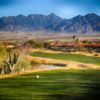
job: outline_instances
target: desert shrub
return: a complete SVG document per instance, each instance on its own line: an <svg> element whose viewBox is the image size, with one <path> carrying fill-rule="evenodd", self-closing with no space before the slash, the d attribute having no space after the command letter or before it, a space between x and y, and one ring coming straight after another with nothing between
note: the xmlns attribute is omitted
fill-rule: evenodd
<svg viewBox="0 0 100 100"><path fill-rule="evenodd" d="M31 61L31 65L34 66L40 65L40 63L35 61Z"/></svg>
<svg viewBox="0 0 100 100"><path fill-rule="evenodd" d="M83 40L82 43L88 44L92 44L94 42L87 40Z"/></svg>
<svg viewBox="0 0 100 100"><path fill-rule="evenodd" d="M15 72L19 72L17 73L22 72L28 71L32 69L31 62L30 61L25 59L26 58L22 58L20 57L14 68Z"/></svg>
<svg viewBox="0 0 100 100"><path fill-rule="evenodd" d="M94 53L94 56L98 56L100 55L96 53L95 55Z"/></svg>
<svg viewBox="0 0 100 100"><path fill-rule="evenodd" d="M92 54L94 52L92 50L88 50L88 52Z"/></svg>
<svg viewBox="0 0 100 100"><path fill-rule="evenodd" d="M78 51L87 52L89 50L87 48L79 46L75 47L72 49L75 50L77 52Z"/></svg>

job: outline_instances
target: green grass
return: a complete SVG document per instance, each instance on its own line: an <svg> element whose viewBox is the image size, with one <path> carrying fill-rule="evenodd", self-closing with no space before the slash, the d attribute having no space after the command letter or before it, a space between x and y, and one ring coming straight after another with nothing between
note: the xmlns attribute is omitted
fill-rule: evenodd
<svg viewBox="0 0 100 100"><path fill-rule="evenodd" d="M83 55L75 54L66 54L62 53L56 54L47 53L35 52L36 53L32 53L31 55L37 57L50 58L54 59L67 60L76 61L84 63L89 63L93 64L100 65L100 57L87 56Z"/></svg>
<svg viewBox="0 0 100 100"><path fill-rule="evenodd" d="M53 70L55 71L50 71L38 72L30 74L19 76L14 77L16 78L11 78L1 79L0 82L0 100L95 100L95 98L99 98L97 99L100 100L100 71L94 70ZM36 79L36 75L40 75L40 79Z"/></svg>

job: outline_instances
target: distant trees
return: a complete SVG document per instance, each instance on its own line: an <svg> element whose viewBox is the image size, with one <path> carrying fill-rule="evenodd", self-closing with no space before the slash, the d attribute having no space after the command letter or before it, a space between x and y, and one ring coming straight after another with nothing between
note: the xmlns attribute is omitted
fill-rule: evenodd
<svg viewBox="0 0 100 100"><path fill-rule="evenodd" d="M44 48L49 49L55 48L57 46L51 46L49 42L45 42L44 44Z"/></svg>
<svg viewBox="0 0 100 100"><path fill-rule="evenodd" d="M43 48L44 44L39 42L36 42L32 40L28 40L30 41L26 41L24 44L24 47L28 47L37 48Z"/></svg>
<svg viewBox="0 0 100 100"><path fill-rule="evenodd" d="M72 36L74 43L78 44L80 42L79 38L75 35Z"/></svg>
<svg viewBox="0 0 100 100"><path fill-rule="evenodd" d="M79 38L76 38L75 42L76 44L80 43L80 42Z"/></svg>
<svg viewBox="0 0 100 100"><path fill-rule="evenodd" d="M93 42L89 40L83 40L82 43L88 44L92 44Z"/></svg>
<svg viewBox="0 0 100 100"><path fill-rule="evenodd" d="M73 38L74 41L76 39L76 35L73 35L72 39Z"/></svg>

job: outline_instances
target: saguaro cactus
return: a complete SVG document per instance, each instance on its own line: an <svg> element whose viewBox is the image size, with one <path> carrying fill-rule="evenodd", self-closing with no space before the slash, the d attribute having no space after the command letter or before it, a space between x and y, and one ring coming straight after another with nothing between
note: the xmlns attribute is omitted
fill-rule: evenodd
<svg viewBox="0 0 100 100"><path fill-rule="evenodd" d="M14 49L13 52L9 51L8 53L9 57L8 55L8 60L5 60L4 62L6 67L4 68L6 68L8 73L14 73L14 65L17 63L18 59L18 55L15 51Z"/></svg>

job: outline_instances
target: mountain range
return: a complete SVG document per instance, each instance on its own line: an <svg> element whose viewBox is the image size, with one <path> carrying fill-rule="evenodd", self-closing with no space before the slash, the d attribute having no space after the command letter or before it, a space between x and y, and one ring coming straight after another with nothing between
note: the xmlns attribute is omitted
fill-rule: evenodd
<svg viewBox="0 0 100 100"><path fill-rule="evenodd" d="M77 16L70 19L65 19L58 16L52 13L52 14L47 15L37 14L33 14L26 16L22 15L14 16L4 17L0 18L0 31L14 32L19 31L31 31L29 32L36 31L42 31L40 30L47 31L58 32L75 33L99 33L100 31L100 16L95 14L96 13L90 13L84 16L80 15Z"/></svg>

